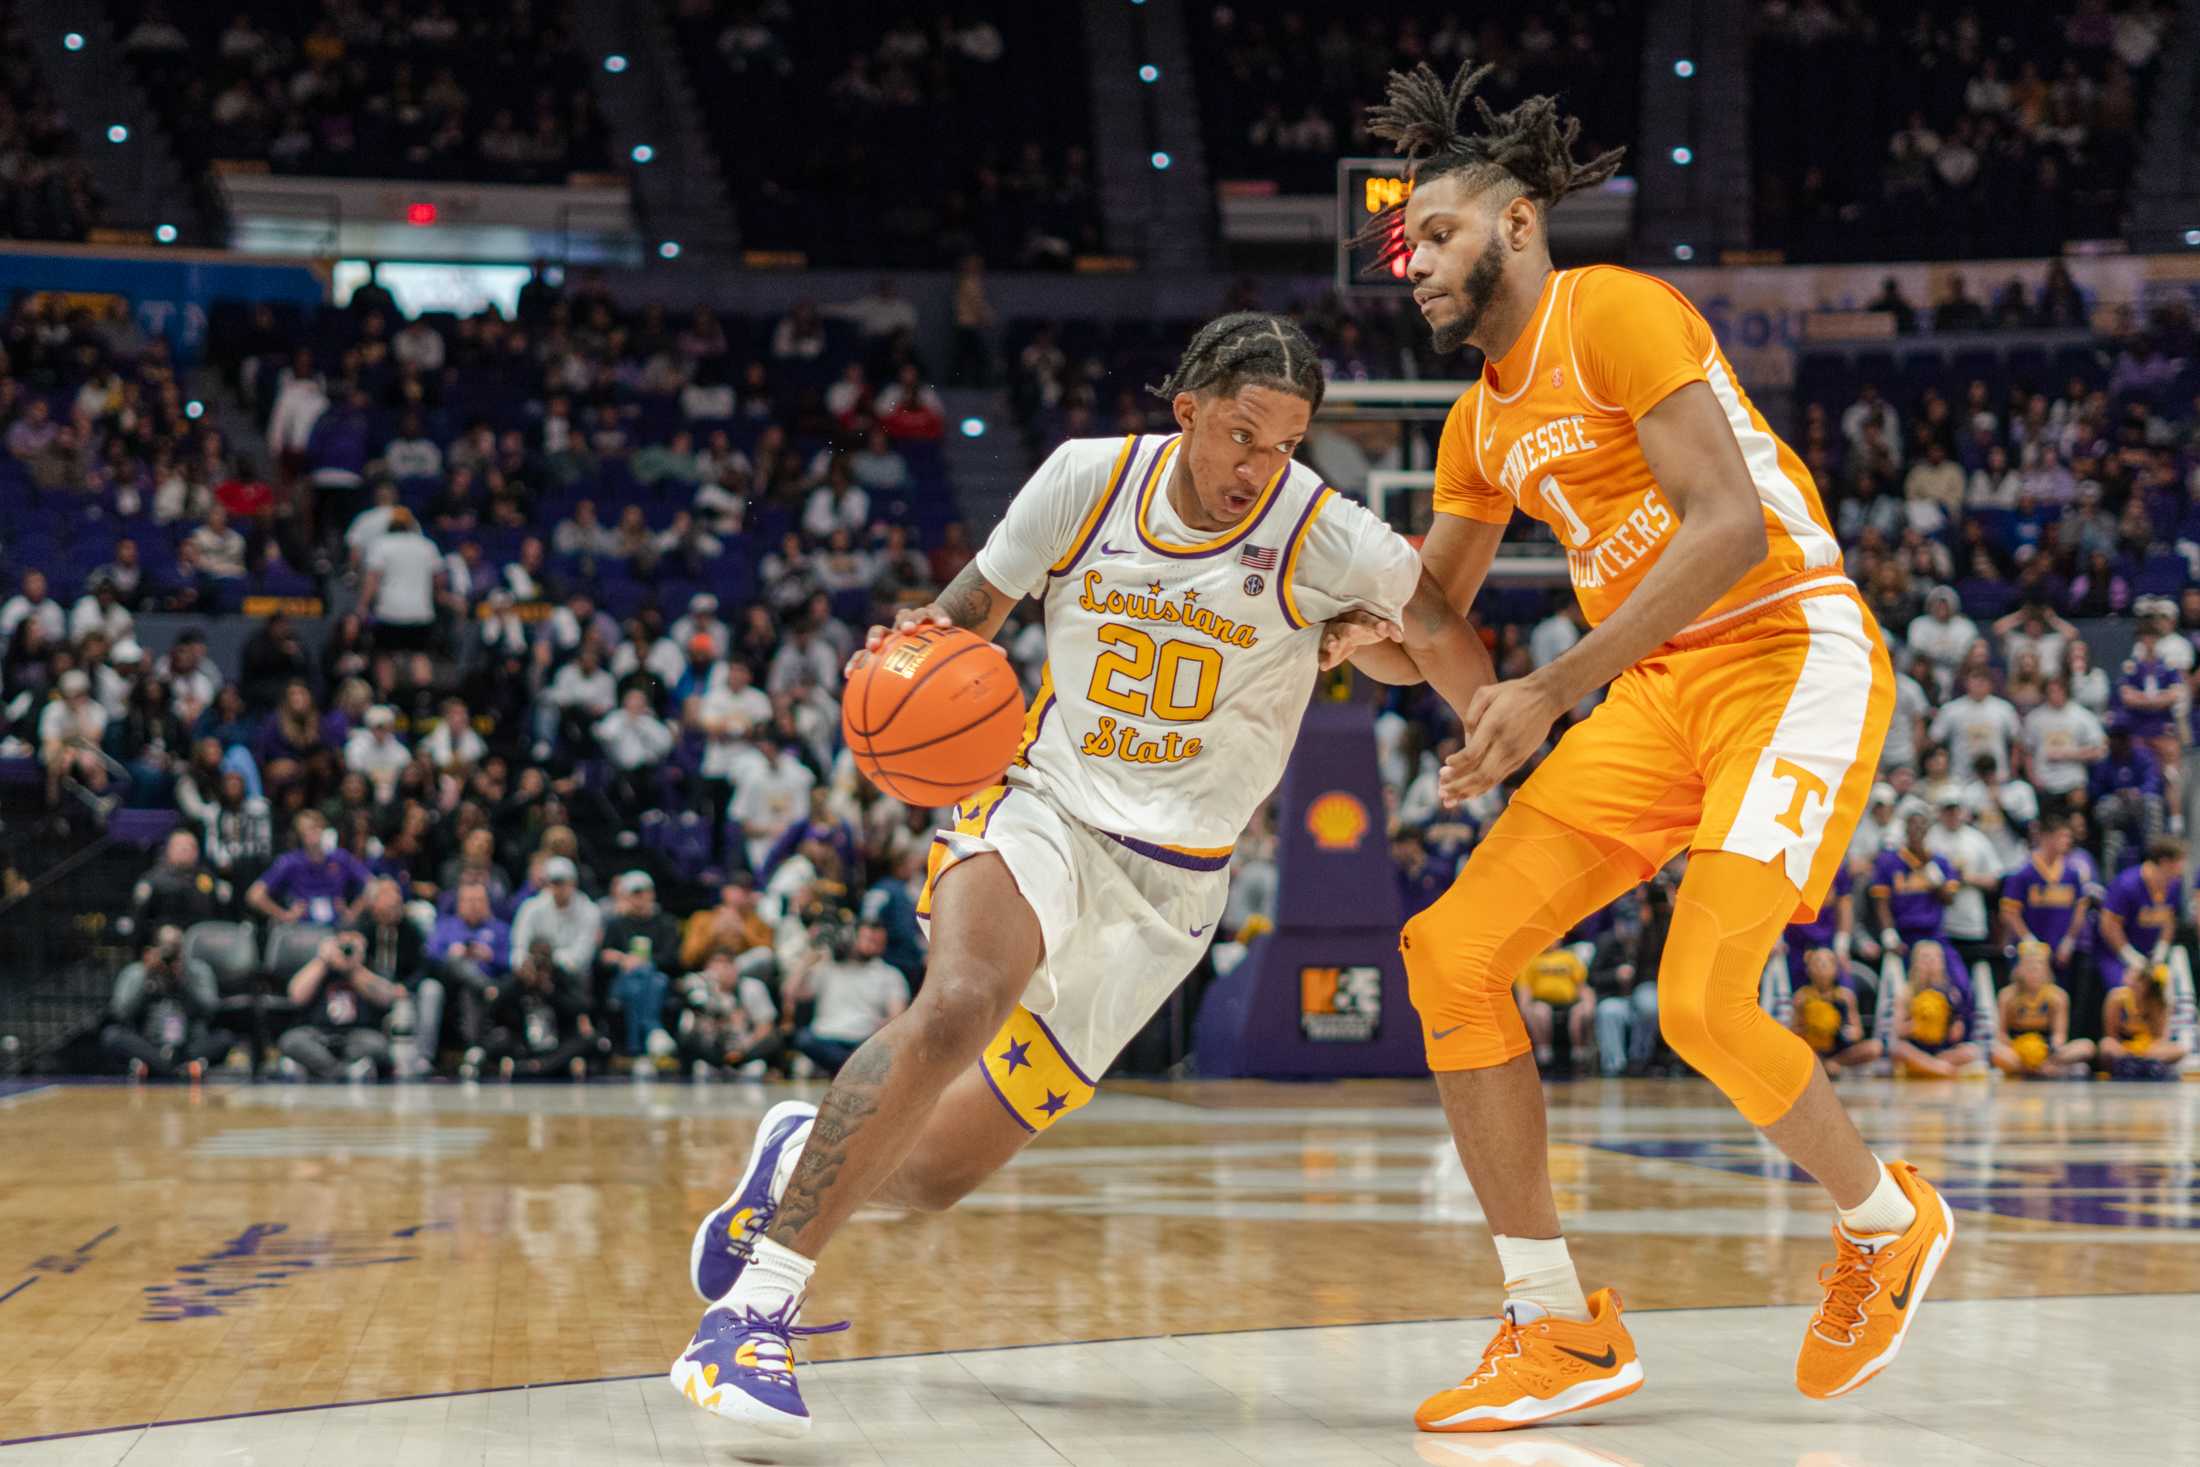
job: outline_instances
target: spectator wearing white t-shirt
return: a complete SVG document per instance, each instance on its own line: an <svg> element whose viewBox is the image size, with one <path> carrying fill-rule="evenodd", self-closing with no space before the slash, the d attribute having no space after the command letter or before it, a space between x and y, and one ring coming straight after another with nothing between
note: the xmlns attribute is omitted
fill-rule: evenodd
<svg viewBox="0 0 2200 1467"><path fill-rule="evenodd" d="M89 591L76 602L69 615L69 637L77 641L94 632L104 634L111 644L118 644L130 638L134 629L134 617L128 608L122 604L115 587L109 580L95 578Z"/></svg>
<svg viewBox="0 0 2200 1467"><path fill-rule="evenodd" d="M1954 769L1968 769L1978 757L1991 755L1998 770L2006 774L2011 768L2010 758L2011 744L2022 735L2022 722L2012 705L1994 693L1992 674L1982 669L1974 669L1965 674L1965 695L1944 705L1930 725L1930 737L1948 746Z"/></svg>
<svg viewBox="0 0 2200 1467"><path fill-rule="evenodd" d="M1925 614L1912 620L1904 633L1905 642L1910 652L1927 660L1934 674L1935 692L1944 693L1952 686L1957 668L1979 634L1975 623L1961 613L1959 600L1953 588L1938 585L1927 594Z"/></svg>
<svg viewBox="0 0 2200 1467"><path fill-rule="evenodd" d="M1951 789L1936 798L1937 820L1925 835L1925 851L1941 858L1956 872L1961 885L1944 910L1944 931L1951 940L1974 950L1989 941L2006 870L1992 842L1971 823L1971 808L1966 794ZM1984 957L1985 952L1966 950L1966 957Z"/></svg>
<svg viewBox="0 0 2200 1467"><path fill-rule="evenodd" d="M439 772L458 773L477 767L487 756L487 745L473 727L469 709L463 699L451 698L443 702L439 723L422 743L422 749Z"/></svg>
<svg viewBox="0 0 2200 1467"><path fill-rule="evenodd" d="M883 960L887 932L881 923L866 922L858 926L847 957L828 960L789 987L814 993L817 1005L810 1024L794 1033L792 1046L828 1074L836 1073L857 1048L908 1006L910 995L907 978Z"/></svg>
<svg viewBox="0 0 2200 1467"><path fill-rule="evenodd" d="M2069 798L2086 787L2090 765L2106 755L2106 731L2100 720L2089 710L2071 699L2067 682L2057 676L2045 684L2045 701L2024 716L2024 738L2032 784L2052 809L2060 809Z"/></svg>
<svg viewBox="0 0 2200 1467"><path fill-rule="evenodd" d="M2037 657L2040 672L2049 678L2061 675L2068 644L2079 636L2076 628L2048 608L2032 603L2005 615L1993 624L1994 635L2000 640L2002 663L2013 669L2028 650Z"/></svg>
<svg viewBox="0 0 2200 1467"><path fill-rule="evenodd" d="M426 651L435 629L438 591L445 573L442 552L419 528L410 510L401 505L391 510L388 531L367 546L361 558L365 572L360 599L375 621L377 648L396 651Z"/></svg>
<svg viewBox="0 0 2200 1467"><path fill-rule="evenodd" d="M803 528L812 537L822 541L838 529L860 535L869 525L871 506L869 493L854 482L845 459L836 457L827 468L826 481L809 494L803 514Z"/></svg>
<svg viewBox="0 0 2200 1467"><path fill-rule="evenodd" d="M2040 797L2022 779L2004 779L1994 771L1994 760L1980 759L1969 784L1963 786L1963 796L1971 802L1971 820L1994 847L1994 855L2004 871L2015 871L2032 851L2032 824L2040 818Z"/></svg>
<svg viewBox="0 0 2200 1467"><path fill-rule="evenodd" d="M363 727L354 730L347 739L344 751L344 767L367 778L378 802L386 803L394 797L401 774L412 762L411 752L395 734L395 713L390 707L378 705L367 710Z"/></svg>
<svg viewBox="0 0 2200 1467"><path fill-rule="evenodd" d="M99 750L107 723L107 712L91 695L90 679L82 669L73 668L63 673L58 684L58 696L44 706L38 721L40 752L47 769L49 805L57 804L63 780L71 777L96 794L105 791L108 781L107 765Z"/></svg>
<svg viewBox="0 0 2200 1467"><path fill-rule="evenodd" d="M49 594L47 577L41 570L31 569L23 573L18 593L0 605L0 647L5 647L26 620L37 620L51 645L66 641L68 633L66 613L60 602Z"/></svg>
<svg viewBox="0 0 2200 1467"><path fill-rule="evenodd" d="M792 821L802 817L808 810L810 793L817 779L791 746L767 730L762 736L736 753L733 765L735 792L727 813L743 830L751 869L761 869L774 843Z"/></svg>

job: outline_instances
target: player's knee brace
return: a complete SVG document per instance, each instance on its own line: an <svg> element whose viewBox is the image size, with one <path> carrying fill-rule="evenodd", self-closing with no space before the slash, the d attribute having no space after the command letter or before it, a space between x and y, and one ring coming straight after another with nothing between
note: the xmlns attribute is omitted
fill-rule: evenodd
<svg viewBox="0 0 2200 1467"><path fill-rule="evenodd" d="M1765 1012L1757 1003L1758 983L1775 933L1725 929L1719 913L1685 895L1677 906L1659 978L1658 1009L1661 1032L1676 1054L1719 1087L1753 1125L1764 1126L1780 1119L1801 1094L1816 1064L1808 1045Z"/></svg>
<svg viewBox="0 0 2200 1467"><path fill-rule="evenodd" d="M1524 1023L1510 993L1511 979L1521 963L1506 965L1502 957L1508 934L1492 925L1461 920L1468 903L1464 882L1406 924L1401 940L1411 1002L1421 1019L1431 1069L1442 1070L1485 1068L1501 1064L1530 1048Z"/></svg>

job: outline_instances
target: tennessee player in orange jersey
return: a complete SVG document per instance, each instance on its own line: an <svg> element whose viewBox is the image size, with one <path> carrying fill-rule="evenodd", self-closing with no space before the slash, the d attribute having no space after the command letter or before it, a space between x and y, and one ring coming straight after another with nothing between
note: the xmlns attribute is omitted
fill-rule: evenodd
<svg viewBox="0 0 2200 1467"><path fill-rule="evenodd" d="M1883 1164L1863 1143L1806 1043L1758 1007L1758 982L1783 926L1816 912L1863 810L1892 708L1893 676L1874 618L1850 581L1811 476L1750 403L1701 314L1663 281L1620 268L1553 269L1545 216L1566 194L1611 176L1620 155L1574 161L1579 124L1539 97L1502 116L1477 99L1480 129L1463 133L1458 115L1483 73L1464 67L1448 86L1425 65L1393 78L1370 126L1406 153L1414 181L1396 244L1437 348L1480 347L1485 369L1453 407L1441 438L1424 568L1463 614L1483 583L1508 520L1523 511L1555 532L1591 629L1572 650L1529 677L1483 687L1467 709L1465 746L1446 765L1442 792L1453 802L1493 788L1542 746L1556 718L1602 686L1609 694L1522 785L1445 896L1406 925L1401 947L1432 1070L1462 1159L1493 1233L1507 1281L1504 1321L1471 1375L1425 1402L1416 1419L1425 1430L1470 1431L1516 1427L1627 1395L1645 1378L1610 1289L1585 1298L1565 1245L1549 1177L1542 1093L1510 983L1531 957L1684 850L1690 852L1659 974L1660 1023L1668 1042L1833 1197L1837 1256L1796 1364L1799 1389L1826 1398L1859 1387L1893 1358L1953 1236L1952 1214L1910 1166ZM1410 660L1372 628L1335 634L1331 649L1384 681L1417 681Z"/></svg>

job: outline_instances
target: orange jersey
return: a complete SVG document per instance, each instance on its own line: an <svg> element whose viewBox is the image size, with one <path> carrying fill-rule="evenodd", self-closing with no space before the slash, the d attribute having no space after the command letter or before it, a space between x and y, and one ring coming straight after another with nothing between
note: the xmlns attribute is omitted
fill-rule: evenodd
<svg viewBox="0 0 2200 1467"><path fill-rule="evenodd" d="M1437 512L1504 524L1517 508L1552 528L1565 554L1578 601L1592 626L1610 614L1656 562L1680 523L1644 459L1635 423L1668 395L1691 382L1707 382L1719 400L1758 492L1769 543L1768 556L1683 633L1707 632L1789 596L1847 587L1839 546L1809 472L1794 451L1776 436L1743 392L1708 323L1677 289L1654 277L1610 265L1552 272L1526 329L1502 361L1492 363L1451 409L1440 441L1433 502Z"/></svg>

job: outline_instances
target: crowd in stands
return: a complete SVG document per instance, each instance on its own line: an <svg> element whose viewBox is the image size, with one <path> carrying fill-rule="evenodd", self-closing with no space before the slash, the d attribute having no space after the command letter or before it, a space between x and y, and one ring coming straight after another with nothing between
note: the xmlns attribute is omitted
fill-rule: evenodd
<svg viewBox="0 0 2200 1467"><path fill-rule="evenodd" d="M0 104L0 237L33 240L82 241L103 216L104 202L76 150L76 141L68 120L40 78L12 4L0 4Z"/></svg>
<svg viewBox="0 0 2200 1467"><path fill-rule="evenodd" d="M575 48L561 0L499 0L484 5L435 0L409 6L340 0L299 7L259 0L205 7L154 0L116 0L121 41L186 160L201 170L214 160L243 160L288 173L523 183L562 182L570 173L607 167L607 135L591 85L591 68Z"/></svg>
<svg viewBox="0 0 2200 1467"><path fill-rule="evenodd" d="M1097 184L1090 155L1080 23L1075 11L1046 6L927 9L874 0L665 0L734 196L746 249L797 251L816 264L945 268L972 254L1003 268L1060 269L1101 248Z"/></svg>
<svg viewBox="0 0 2200 1467"><path fill-rule="evenodd" d="M599 1069L830 1070L922 980L923 947L913 914L931 819L874 794L839 747L836 691L855 638L894 605L923 600L969 559L938 453L943 421L890 282L855 301L766 318L622 308L587 280L529 287L516 317L398 319L373 287L341 309L287 316L264 307L217 312L213 352L269 423L269 459L256 464L182 407L166 347L43 298L21 300L5 329L0 485L8 593L0 598L0 751L41 763L58 819L94 823L117 804L176 812L176 833L140 887L132 941L143 949L118 986L109 1052L148 1073L202 1065L243 1035L235 1010L205 1015L202 962L226 922L260 926L283 1067L307 1074L563 1073ZM326 616L258 613L243 644L217 655L210 636L253 593L326 603Z"/></svg>
<svg viewBox="0 0 2200 1467"><path fill-rule="evenodd" d="M1795 260L1921 258L2058 254L2067 239L2118 238L2145 110L2176 7L2160 0L2079 0L2053 5L1982 7L1959 0L1935 0L1894 10L1848 0L1761 0L1753 42L1751 131L1756 177L1757 245L1778 248ZM1858 147L1858 137L1885 140L1877 149Z"/></svg>
<svg viewBox="0 0 2200 1467"><path fill-rule="evenodd" d="M1371 139L1365 129L1366 109L1381 101L1386 74L1426 61L1448 80L1463 59L1495 66L1477 93L1501 112L1528 96L1554 94L1585 124L1577 155L1585 157L1632 142L1636 122L1643 7L1609 0L1565 0L1516 12L1401 14L1333 0L1298 0L1280 11L1257 5L1213 4L1189 17L1210 172L1217 179L1270 181L1286 193L1330 193L1338 156L1390 156L1390 145Z"/></svg>
<svg viewBox="0 0 2200 1467"><path fill-rule="evenodd" d="M43 300L22 301L8 324L4 479L15 581L0 609L0 696L16 749L41 757L56 801L172 804L184 823L147 885L142 966L118 995L114 1053L146 1065L204 1062L191 1025L143 996L194 992L192 931L239 916L315 934L272 969L296 1020L270 1040L309 1074L458 1065L524 1074L619 1066L826 1067L922 979L913 905L932 817L875 797L836 745L840 664L865 623L947 581L972 553L940 479L940 414L890 282L857 301L763 319L622 309L584 279L529 287L516 318L396 320L376 293L295 321L255 308L217 321L218 355L270 423L271 465L262 473L181 410L164 347ZM2189 921L2182 839L2200 788L2184 768L2200 622L2200 360L2186 313L2172 306L2052 357L2033 345L1922 361L1806 356L1790 439L1809 464L1900 674L1892 732L1836 898L1815 924L1790 930L1787 1016L1834 1066L2162 1074L2178 1059L2159 959ZM1657 1067L1655 984L1671 876L1615 904L1522 974L1521 1001L1542 1052L1616 1073ZM1165 407L1142 392L1182 347L1171 326L1012 328L1012 384L1042 436L1166 429ZM1458 729L1425 691L1399 690L1377 721L1403 900L1412 911L1441 893L1504 799L1441 810L1434 776ZM239 590L282 586L332 600L324 627L270 616L224 670L190 632L150 656L134 617L234 605ZM1480 608L1504 677L1561 656L1584 629L1562 593L1506 590ZM1393 375L1421 349L1408 322L1323 301L1301 310L1334 374ZM1260 930L1274 844L1263 820L1240 842L1228 937ZM1306 445L1333 483L1388 451L1360 435ZM1018 664L1036 670L1044 632L1021 616L1002 635ZM696 922L745 936L715 971ZM843 985L818 1026L804 973ZM2053 310L2053 279L2027 308Z"/></svg>

